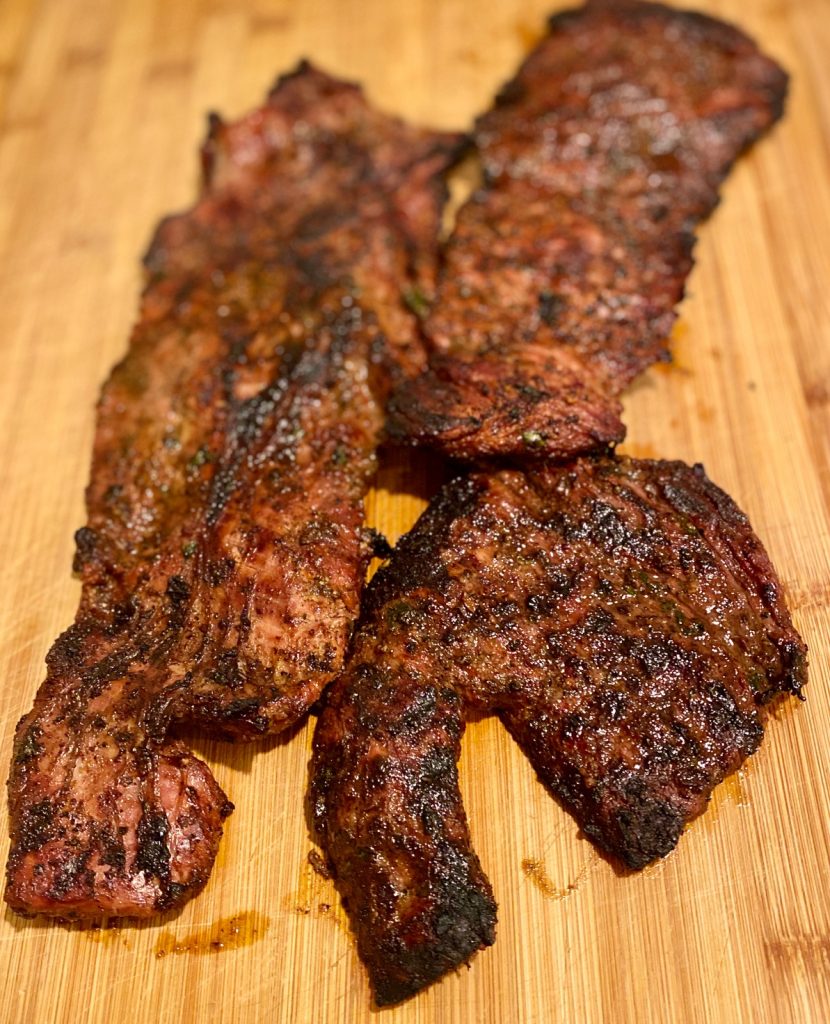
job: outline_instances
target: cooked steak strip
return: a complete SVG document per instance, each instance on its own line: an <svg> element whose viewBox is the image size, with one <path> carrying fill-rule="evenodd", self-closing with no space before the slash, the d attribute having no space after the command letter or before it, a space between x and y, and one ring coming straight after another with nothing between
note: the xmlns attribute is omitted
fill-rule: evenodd
<svg viewBox="0 0 830 1024"><path fill-rule="evenodd" d="M685 824L704 809L713 788L759 746L768 703L781 692L798 694L805 681L806 649L791 623L773 567L743 513L696 466L603 457L532 470L477 474L448 484L366 589L362 617L345 673L328 690L314 740L312 802L315 826L336 872L380 1004L405 998L493 941L495 911L490 888L472 848L458 789L456 762L465 715L498 713L544 780L590 838L634 869L672 850Z"/></svg>
<svg viewBox="0 0 830 1024"><path fill-rule="evenodd" d="M564 457L623 438L618 394L653 361L668 358L667 341L692 263L695 227L717 204L719 186L737 156L782 114L787 75L737 29L708 17L652 4L625 1L593 4L552 17L549 34L535 49L489 111L478 120L475 135L485 183L460 210L425 331L434 355L430 371L394 396L390 406L391 432L398 439L435 445L451 455L469 460L494 455ZM550 353L543 367L537 349Z"/></svg>
<svg viewBox="0 0 830 1024"><path fill-rule="evenodd" d="M432 287L444 170L458 144L456 137L413 129L370 108L357 88L304 66L280 82L264 106L231 125L214 118L205 151L204 195L190 211L162 222L146 258L149 278L128 354L104 386L98 414L86 526L78 532L76 564L84 585L75 623L53 646L33 710L19 722L9 787L11 843L5 900L17 911L61 915L147 915L179 905L201 887L208 877L230 804L205 766L168 735L171 726L199 726L218 736L251 739L295 724L342 665L370 553L363 522L363 499L373 473L389 382L424 365L416 318L404 305L402 290Z"/></svg>
<svg viewBox="0 0 830 1024"><path fill-rule="evenodd" d="M456 768L464 726L462 701L456 688L444 680L435 661L423 659L408 647L389 652L384 641L402 639L384 630L380 619L368 616L346 675L337 684L316 729L312 790L315 824L321 835L357 935L359 953L369 970L377 1004L386 1005L410 996L494 941L496 909L490 885L474 852L459 790ZM398 611L394 601L385 613L393 619ZM379 631L373 637L370 623ZM400 610L405 620L408 606Z"/></svg>

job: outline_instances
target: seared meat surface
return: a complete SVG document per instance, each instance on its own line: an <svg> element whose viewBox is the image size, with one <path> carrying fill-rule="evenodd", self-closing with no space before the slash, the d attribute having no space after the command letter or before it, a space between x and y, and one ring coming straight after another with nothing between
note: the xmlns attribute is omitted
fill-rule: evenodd
<svg viewBox="0 0 830 1024"><path fill-rule="evenodd" d="M474 476L448 484L370 583L346 672L329 689L313 743L312 802L315 826L336 872L380 1004L407 997L493 941L495 910L491 892L472 847L457 785L456 763L466 715L497 712L543 779L593 841L634 869L672 850L685 824L704 809L713 788L759 746L768 703L780 693L798 693L805 680L807 650L792 625L773 567L744 514L697 466L606 457Z"/></svg>
<svg viewBox="0 0 830 1024"><path fill-rule="evenodd" d="M231 125L214 118L205 151L204 194L192 209L161 223L146 259L149 278L127 355L104 386L98 413L86 524L77 535L76 569L84 584L76 620L49 652L47 678L17 731L9 788L11 843L5 900L17 911L62 915L148 915L180 904L205 884L230 804L208 771L168 730L193 724L228 738L254 738L295 724L341 667L358 606L371 546L363 527L363 498L371 480L390 382L424 365L416 320L400 295L408 288L432 288L444 170L456 150L458 138L414 129L369 108L359 89L304 66L280 82L264 106Z"/></svg>
<svg viewBox="0 0 830 1024"><path fill-rule="evenodd" d="M708 17L652 4L625 1L593 4L552 17L549 34L535 49L489 111L478 120L475 135L485 182L459 213L425 329L433 354L430 371L395 394L390 407L392 435L412 443L428 443L464 460L495 455L566 457L622 439L618 394L653 361L668 358L667 341L692 263L695 227L717 204L719 186L737 156L781 115L787 82L786 74L737 29Z"/></svg>

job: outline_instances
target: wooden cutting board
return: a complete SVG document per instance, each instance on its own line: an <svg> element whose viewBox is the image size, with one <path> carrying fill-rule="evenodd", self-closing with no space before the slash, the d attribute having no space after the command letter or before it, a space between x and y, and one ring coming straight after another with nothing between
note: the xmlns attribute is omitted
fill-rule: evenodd
<svg viewBox="0 0 830 1024"><path fill-rule="evenodd" d="M620 874L594 851L562 809L549 798L498 723L488 720L469 728L461 777L474 839L501 906L497 944L459 972L406 1005L377 1014L333 885L310 870L304 803L311 725L259 748L200 742L197 747L236 804L210 885L178 916L116 929L63 926L4 915L0 921L0 1019L21 1024L145 1022L441 1022L821 1022L830 1020L830 773L827 766L830 545L830 4L825 0L701 0L702 8L739 22L794 74L787 119L734 170L719 210L704 228L675 340L676 364L649 372L627 397L628 452L705 462L709 474L745 507L779 569L797 623L811 648L811 677L806 705L790 701L771 721L765 745L742 773L722 786L673 854L640 874ZM42 679L45 650L73 616L79 588L69 575L73 531L81 522L97 389L123 350L138 301L140 255L157 218L194 198L197 148L210 107L231 117L258 103L275 76L305 54L332 72L360 79L378 106L439 127L466 127L539 34L550 0L283 0L0 0L0 489L3 527L0 533L0 765L8 764L13 729ZM388 460L368 504L371 522L394 538L410 526L436 482L427 460Z"/></svg>

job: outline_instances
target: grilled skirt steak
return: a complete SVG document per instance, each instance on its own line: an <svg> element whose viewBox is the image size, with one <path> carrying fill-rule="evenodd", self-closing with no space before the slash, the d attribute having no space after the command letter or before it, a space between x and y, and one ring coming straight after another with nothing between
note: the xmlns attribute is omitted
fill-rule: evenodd
<svg viewBox="0 0 830 1024"><path fill-rule="evenodd" d="M329 689L313 742L312 797L314 820L354 923L360 950L381 1005L406 998L493 941L496 905L473 849L458 789L456 763L467 714L497 712L543 779L590 838L634 869L672 851L685 824L704 809L713 788L759 746L767 707L779 693L799 694L806 677L806 650L790 620L773 567L742 511L695 466L604 457L529 470L478 474L448 484L370 583L346 672Z"/></svg>
<svg viewBox="0 0 830 1024"><path fill-rule="evenodd" d="M463 460L497 455L563 457L622 440L618 394L653 361L667 358L667 340L691 268L695 226L715 208L719 185L738 155L782 114L787 75L737 29L708 17L652 4L625 1L596 3L552 17L549 32L476 126L475 139L483 170L483 185L462 208L447 247L435 302L424 326L432 351L430 370L395 394L390 405L390 430L397 439L434 445Z"/></svg>
<svg viewBox="0 0 830 1024"><path fill-rule="evenodd" d="M48 676L18 727L9 787L11 843L5 900L17 911L61 915L147 915L179 905L206 882L230 805L209 772L169 730L194 724L217 736L245 739L283 730L296 722L340 668L358 608L370 546L363 525L363 499L371 478L390 383L425 365L415 318L401 292L432 288L444 170L458 145L457 137L416 130L369 108L359 90L303 65L279 83L264 106L231 125L214 117L206 146L204 194L191 210L161 223L146 259L149 278L127 356L114 370L100 397L85 528L78 531L75 567L84 584L76 620L48 653Z"/></svg>

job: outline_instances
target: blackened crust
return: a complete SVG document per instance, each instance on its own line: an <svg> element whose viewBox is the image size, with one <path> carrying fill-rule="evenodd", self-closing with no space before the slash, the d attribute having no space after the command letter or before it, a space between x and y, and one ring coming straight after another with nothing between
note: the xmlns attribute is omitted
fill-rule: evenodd
<svg viewBox="0 0 830 1024"><path fill-rule="evenodd" d="M335 868L335 876L356 933L360 955L368 969L378 1006L403 1000L469 959L479 949L494 942L496 910L491 891L472 846L458 788L457 763L463 729L460 698L454 689L443 687L439 679L420 681L416 675L376 666L376 652L360 645L348 672L321 715L315 735L312 774L312 804L317 832ZM394 607L386 613L406 618L410 610Z"/></svg>
<svg viewBox="0 0 830 1024"><path fill-rule="evenodd" d="M403 999L491 942L494 905L470 841L458 790L456 764L464 718L475 712L498 713L544 781L595 843L634 869L672 851L687 823L704 809L713 788L759 746L769 702L781 693L799 694L806 678L806 648L792 625L773 566L743 513L696 465L603 457L535 468L476 474L448 483L371 582L346 672L330 688L314 739L312 795L315 824L343 893L380 1003Z"/></svg>

